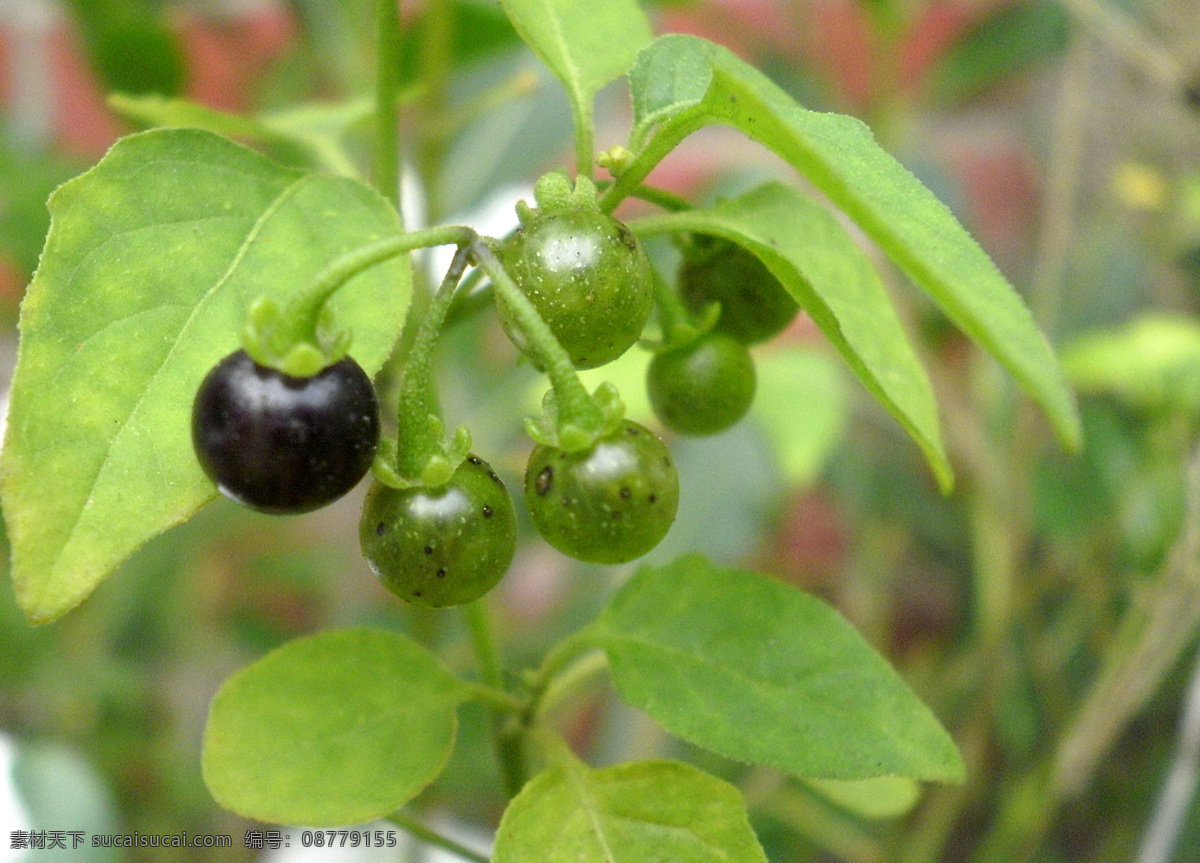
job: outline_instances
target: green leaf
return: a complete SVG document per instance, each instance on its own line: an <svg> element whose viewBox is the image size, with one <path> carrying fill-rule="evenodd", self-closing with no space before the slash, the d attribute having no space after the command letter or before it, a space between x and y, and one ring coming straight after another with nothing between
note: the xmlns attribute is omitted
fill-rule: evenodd
<svg viewBox="0 0 1200 863"><path fill-rule="evenodd" d="M190 437L190 407L200 380L218 360L238 347L247 305L262 294L283 302L341 253L401 231L396 212L373 191L351 180L290 171L220 137L196 130L157 130L122 139L93 169L58 189L50 199L51 225L41 263L21 307L21 335L0 469L0 498L12 547L14 587L28 619L39 624L57 618L82 601L110 571L150 538L187 519L217 494L194 457ZM396 261L361 274L333 299L338 322L355 334L351 352L370 375L379 369L390 351L409 303L410 277L407 261Z"/></svg>
<svg viewBox="0 0 1200 863"><path fill-rule="evenodd" d="M164 97L158 94L130 94L117 92L108 97L108 105L121 117L135 124L150 127L203 129L217 134L257 139L268 139L271 135L270 131L252 117L225 111L183 98Z"/></svg>
<svg viewBox="0 0 1200 863"><path fill-rule="evenodd" d="M70 0L69 4L78 23L95 71L105 89L137 93L176 93L186 84L187 72L182 42L167 24L160 5L137 0Z"/></svg>
<svg viewBox="0 0 1200 863"><path fill-rule="evenodd" d="M766 863L766 857L749 824L740 792L733 786L694 767L676 761L651 761L622 764L593 770L573 760L536 775L511 802L500 823L492 858L495 863L641 863L645 861L669 861L673 863Z"/></svg>
<svg viewBox="0 0 1200 863"><path fill-rule="evenodd" d="M218 804L238 814L264 822L322 827L362 823L394 812L434 780L449 758L457 728L456 706L471 696L470 686L447 670L432 653L400 634L370 629L333 630L290 642L228 678L213 698L204 735L202 766L205 781Z"/></svg>
<svg viewBox="0 0 1200 863"><path fill-rule="evenodd" d="M1187 317L1156 313L1142 316L1119 329L1090 333L1077 339L1062 350L1063 365L1070 380L1082 391L1114 394L1130 405L1141 408L1166 408L1194 414L1200 411L1200 323Z"/></svg>
<svg viewBox="0 0 1200 863"><path fill-rule="evenodd" d="M590 0L501 0L501 4L520 36L565 87L574 115L580 171L587 171L591 165L593 133L593 99L602 87L629 71L640 51L651 42L652 34L647 19L634 0L605 0L601 3Z"/></svg>
<svg viewBox="0 0 1200 863"><path fill-rule="evenodd" d="M783 583L752 572L716 567L694 554L661 567L644 567L619 589L594 626L593 637L607 653L617 691L625 701L647 712L668 730L690 742L735 759L779 768L799 777L854 779L891 775L930 780L960 781L965 770L953 741L931 713L879 655L831 607Z"/></svg>
<svg viewBox="0 0 1200 863"><path fill-rule="evenodd" d="M349 130L369 120L374 106L369 98L359 98L339 103L307 103L251 116L222 111L190 100L149 95L138 96L116 93L109 97L108 104L119 115L132 122L146 127L202 129L222 135L255 141L272 146L272 155L284 155L301 165L309 165L332 173L353 177L360 174L342 141Z"/></svg>
<svg viewBox="0 0 1200 863"><path fill-rule="evenodd" d="M953 473L941 439L936 402L929 380L913 350L875 268L830 211L799 191L772 181L708 210L687 210L630 223L637 233L684 232L718 235L739 244L757 256L806 311L871 392L894 415L923 450L945 491L953 485Z"/></svg>
<svg viewBox="0 0 1200 863"><path fill-rule="evenodd" d="M883 820L897 818L906 814L915 806L920 796L920 786L908 777L885 776L859 780L805 779L804 783L823 797L845 810L867 820Z"/></svg>
<svg viewBox="0 0 1200 863"><path fill-rule="evenodd" d="M764 428L784 477L793 485L804 486L816 481L828 459L842 440L847 420L846 388L843 372L833 357L825 353L797 346L774 345L755 354L759 383L751 413ZM804 405L804 411L795 410L798 404Z"/></svg>
<svg viewBox="0 0 1200 863"><path fill-rule="evenodd" d="M732 125L784 158L833 202L971 337L996 357L1039 401L1064 444L1077 449L1082 437L1075 404L1054 355L1019 296L980 247L938 199L874 141L868 128L855 118L805 110L765 76L722 47L693 36L671 35L660 38L641 54L630 75L636 123L630 146L635 156L604 198L608 206L630 192L663 157L694 131L711 123Z"/></svg>
<svg viewBox="0 0 1200 863"><path fill-rule="evenodd" d="M951 102L970 98L1039 62L1047 61L1065 50L1070 32L1070 14L1062 5L1048 0L1033 0L1002 7L986 17L942 56L930 75L929 86L938 99Z"/></svg>

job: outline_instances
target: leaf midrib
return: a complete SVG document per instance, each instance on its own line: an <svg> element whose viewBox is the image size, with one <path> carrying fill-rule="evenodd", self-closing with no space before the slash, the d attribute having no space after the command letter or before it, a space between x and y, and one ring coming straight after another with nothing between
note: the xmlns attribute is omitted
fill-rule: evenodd
<svg viewBox="0 0 1200 863"><path fill-rule="evenodd" d="M53 573L58 574L58 566L66 550L75 539L83 515L94 498L99 481L110 461L109 455L128 430L130 419L138 412L146 396L176 353L179 345L200 312L208 302L230 279L241 263L264 226L301 187L316 178L315 174L303 174L282 188L275 198L251 226L226 270L210 289L206 291L181 327L178 335L155 371L147 380L146 386L127 412L110 440L104 457L100 460L88 486L87 495L76 511L54 563ZM46 594L51 591L54 579L48 579L39 599L44 601ZM105 242L109 242L114 237L108 237Z"/></svg>
<svg viewBox="0 0 1200 863"><path fill-rule="evenodd" d="M773 695L777 694L796 695L796 690L784 683L745 673L738 669L715 663L684 648L655 641L649 638L621 634L615 638L609 633L603 633L602 638L604 643L617 642L652 649L670 656L685 659L713 672L744 682L747 686ZM884 737L893 743L897 751L905 753L911 758L915 752L918 760L927 760L921 756L921 751L906 743L887 727L880 725L873 714L854 712L848 714L840 710L829 712L834 715L845 715L860 723L864 718ZM688 688L695 693L700 694L689 684Z"/></svg>

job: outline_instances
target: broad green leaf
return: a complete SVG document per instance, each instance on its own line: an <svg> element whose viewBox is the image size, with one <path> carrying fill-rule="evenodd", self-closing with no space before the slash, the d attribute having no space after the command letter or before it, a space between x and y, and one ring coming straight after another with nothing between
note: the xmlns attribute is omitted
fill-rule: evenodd
<svg viewBox="0 0 1200 863"><path fill-rule="evenodd" d="M1148 314L1117 330L1090 333L1075 340L1062 350L1063 364L1069 379L1082 391L1114 394L1135 407L1175 409L1192 413L1200 412L1200 322L1192 318L1162 314Z"/></svg>
<svg viewBox="0 0 1200 863"><path fill-rule="evenodd" d="M924 451L944 490L952 487L953 475L941 438L936 402L929 379L915 354L874 266L829 210L798 191L771 181L707 210L683 211L630 223L637 233L691 232L721 236L748 249L760 259L808 313L870 391L895 416Z"/></svg>
<svg viewBox="0 0 1200 863"><path fill-rule="evenodd" d="M867 820L883 820L897 818L909 812L916 804L920 796L920 786L911 779L895 775L857 780L807 779L802 781L814 791L845 810Z"/></svg>
<svg viewBox="0 0 1200 863"><path fill-rule="evenodd" d="M816 480L829 457L841 441L846 426L847 408L844 375L836 360L823 352L787 345L773 345L756 353L755 358L758 374L758 384L752 414L764 428L784 477L795 486L808 485ZM804 410L797 410L796 405L804 405Z"/></svg>
<svg viewBox="0 0 1200 863"><path fill-rule="evenodd" d="M1075 449L1082 439L1075 404L1055 357L1024 303L985 253L941 202L874 141L868 127L852 117L807 111L761 73L724 48L697 37L668 34L642 52L630 74L636 123L630 146L634 155L606 196L610 202L627 193L686 136L705 125L729 124L780 155L828 197L968 334L994 355L1038 400L1064 443Z"/></svg>
<svg viewBox="0 0 1200 863"><path fill-rule="evenodd" d="M470 686L447 670L433 654L404 636L380 630L348 629L330 631L290 642L228 678L212 700L204 737L202 765L205 782L219 805L246 817L266 822L321 827L362 823L394 812L435 779L449 758L456 731L456 707L472 695Z"/></svg>
<svg viewBox="0 0 1200 863"><path fill-rule="evenodd" d="M652 36L648 21L635 0L605 0L601 3L590 0L501 0L501 4L520 36L563 84L571 103L581 170L590 169L593 134L593 99L602 87L629 71L639 52L651 42Z"/></svg>
<svg viewBox="0 0 1200 863"><path fill-rule="evenodd" d="M651 761L622 764L594 770L575 761L553 767L532 779L509 805L499 825L492 857L494 863L639 863L664 860L673 863L766 863L766 857L748 822L743 799L735 787L692 766L675 761Z"/></svg>
<svg viewBox="0 0 1200 863"><path fill-rule="evenodd" d="M953 741L931 713L879 655L831 607L783 583L753 572L718 567L693 554L661 567L644 567L619 589L594 626L593 637L607 653L618 694L685 740L735 759L779 768L799 777L855 779L892 775L929 780L960 781L965 770Z"/></svg>
<svg viewBox="0 0 1200 863"><path fill-rule="evenodd" d="M190 408L199 381L218 360L238 347L247 305L262 294L284 301L342 253L400 231L397 214L373 191L351 180L284 169L253 152L209 133L193 130L156 130L123 139L92 169L58 189L50 199L51 225L40 265L21 308L21 335L0 469L0 498L12 547L14 587L28 619L39 624L57 618L82 601L109 572L147 540L186 519L217 494L193 455L190 437ZM411 278L406 260L376 267L356 278L332 301L340 324L354 332L353 355L370 375L378 370L389 353L408 305Z"/></svg>
<svg viewBox="0 0 1200 863"><path fill-rule="evenodd" d="M114 93L107 99L109 107L126 120L142 126L151 127L203 129L217 134L257 139L269 139L271 132L252 117L225 111L186 99L166 97L156 94L142 95Z"/></svg>
<svg viewBox="0 0 1200 863"><path fill-rule="evenodd" d="M300 165L309 165L344 176L357 176L359 172L342 142L347 131L370 119L373 108L370 98L359 98L345 102L324 104L303 104L251 116L227 112L185 99L160 97L156 95L138 96L117 93L110 96L107 102L114 111L131 122L147 127L203 129L217 134L255 141L272 146L272 154L289 156Z"/></svg>

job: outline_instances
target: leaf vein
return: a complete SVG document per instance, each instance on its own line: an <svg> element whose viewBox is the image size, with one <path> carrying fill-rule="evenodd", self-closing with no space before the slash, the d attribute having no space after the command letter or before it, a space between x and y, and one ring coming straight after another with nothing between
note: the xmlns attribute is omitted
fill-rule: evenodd
<svg viewBox="0 0 1200 863"><path fill-rule="evenodd" d="M184 335L208 300L227 284L265 225L285 203L297 193L302 186L317 176L312 174L304 174L283 188L252 226L223 274L197 303L192 313L180 328L179 335L147 383L141 394L126 414L110 441L105 458L101 460L88 486L88 492L75 514L62 546L63 550L67 549L75 538L84 514L94 499L98 485L109 462L108 456L130 428L130 420L137 413L150 389L170 362Z"/></svg>

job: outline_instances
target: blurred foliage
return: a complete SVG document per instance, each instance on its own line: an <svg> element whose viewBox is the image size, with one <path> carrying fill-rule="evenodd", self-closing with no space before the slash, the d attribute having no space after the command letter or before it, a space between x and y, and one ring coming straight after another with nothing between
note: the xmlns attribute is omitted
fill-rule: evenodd
<svg viewBox="0 0 1200 863"><path fill-rule="evenodd" d="M69 4L81 29L92 65L105 89L130 93L155 93L170 95L180 92L185 84L186 72L180 39L164 19L164 3L160 0L70 0Z"/></svg>

